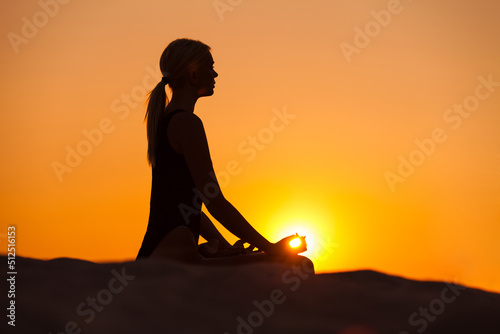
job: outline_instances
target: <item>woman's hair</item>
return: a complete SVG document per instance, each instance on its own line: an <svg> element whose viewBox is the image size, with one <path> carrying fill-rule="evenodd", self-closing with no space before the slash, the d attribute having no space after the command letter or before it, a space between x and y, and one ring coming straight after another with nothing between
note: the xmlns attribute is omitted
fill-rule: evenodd
<svg viewBox="0 0 500 334"><path fill-rule="evenodd" d="M163 52L160 58L160 69L164 78L156 86L150 93L148 99L148 103L145 118L147 122L147 128L148 150L147 156L150 165L154 168L156 160L156 149L158 141L157 131L160 118L164 114L166 106L169 102L165 90L167 82L173 91L182 84L183 77L187 75L191 69L195 68L199 63L210 51L210 47L203 43L197 40L187 39L183 38L172 41Z"/></svg>

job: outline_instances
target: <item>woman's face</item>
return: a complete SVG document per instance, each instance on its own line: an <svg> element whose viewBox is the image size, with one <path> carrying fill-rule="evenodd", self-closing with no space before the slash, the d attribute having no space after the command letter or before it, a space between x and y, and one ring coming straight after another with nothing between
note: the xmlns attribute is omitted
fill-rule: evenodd
<svg viewBox="0 0 500 334"><path fill-rule="evenodd" d="M219 74L214 70L214 62L211 53L208 53L208 55L202 59L197 70L197 75L198 97L206 96L210 96L214 94L215 79Z"/></svg>

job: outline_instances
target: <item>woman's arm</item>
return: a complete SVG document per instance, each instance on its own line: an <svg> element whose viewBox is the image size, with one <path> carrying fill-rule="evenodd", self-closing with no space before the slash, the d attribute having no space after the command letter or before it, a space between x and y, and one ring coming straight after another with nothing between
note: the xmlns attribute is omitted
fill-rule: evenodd
<svg viewBox="0 0 500 334"><path fill-rule="evenodd" d="M225 199L221 191L218 181L210 175L215 175L212 163L206 136L203 125L199 117L192 113L187 112L177 114L171 121L172 129L175 129L173 135L179 145L181 152L184 156L196 187L193 191L197 190L207 199L205 204L211 215L232 233L246 242L264 251L270 250L274 246L250 225L234 206Z"/></svg>
<svg viewBox="0 0 500 334"><path fill-rule="evenodd" d="M206 214L202 212L201 215L200 234L205 240L209 241L214 239L218 241L221 248L228 248L232 246L221 234L214 225L210 219Z"/></svg>

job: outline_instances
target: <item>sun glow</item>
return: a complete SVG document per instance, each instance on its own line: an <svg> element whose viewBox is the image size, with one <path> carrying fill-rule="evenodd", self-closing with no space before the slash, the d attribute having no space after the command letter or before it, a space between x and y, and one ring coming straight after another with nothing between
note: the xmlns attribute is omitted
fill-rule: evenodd
<svg viewBox="0 0 500 334"><path fill-rule="evenodd" d="M331 203L324 203L324 199L316 193L310 193L308 197L303 194L298 198L289 199L287 203L274 212L269 221L269 230L264 232L274 243L288 236L297 234L304 237L307 245L307 251L299 254L310 258L313 262L319 259L318 265L324 267L331 259L324 256L325 253L332 254L333 252L326 249L334 240L335 219L332 215L331 211L332 207ZM299 247L300 239L292 238L290 246L293 248ZM308 198L306 201L304 197Z"/></svg>
<svg viewBox="0 0 500 334"><path fill-rule="evenodd" d="M310 223L297 223L289 225L291 226L283 229L281 234L283 237L291 235L295 235L297 234L304 237L307 244L307 251L300 254L303 255L308 256L312 254L311 250L315 249L315 231L310 227ZM301 241L298 237L290 240L290 246L293 248L299 247L301 245Z"/></svg>
<svg viewBox="0 0 500 334"><path fill-rule="evenodd" d="M301 241L298 237L290 241L289 245L293 248L297 248L298 247L301 245Z"/></svg>

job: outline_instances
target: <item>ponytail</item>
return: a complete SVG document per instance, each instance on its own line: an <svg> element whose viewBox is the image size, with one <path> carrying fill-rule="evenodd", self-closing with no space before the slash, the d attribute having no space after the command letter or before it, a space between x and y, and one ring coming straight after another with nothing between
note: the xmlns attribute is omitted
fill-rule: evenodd
<svg viewBox="0 0 500 334"><path fill-rule="evenodd" d="M156 157L156 149L158 142L157 132L159 120L165 110L166 106L168 103L168 98L165 91L166 85L163 79L156 86L150 93L148 99L148 103L145 118L147 122L147 133L148 147L147 156L150 167L155 167Z"/></svg>

